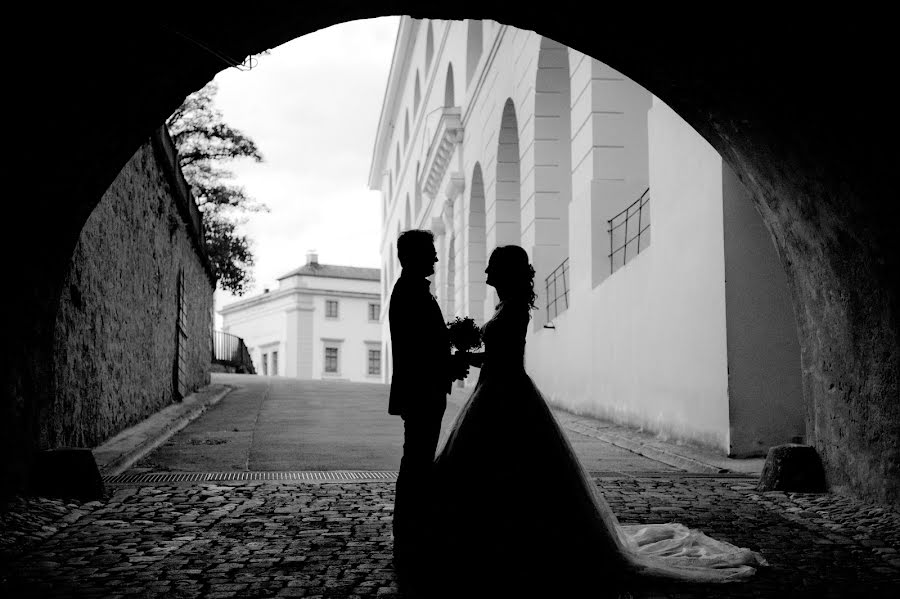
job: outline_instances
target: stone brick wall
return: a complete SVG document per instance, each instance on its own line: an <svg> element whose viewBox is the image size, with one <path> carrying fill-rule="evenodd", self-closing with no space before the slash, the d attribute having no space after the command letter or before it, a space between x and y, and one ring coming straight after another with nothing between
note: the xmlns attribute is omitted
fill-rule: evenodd
<svg viewBox="0 0 900 599"><path fill-rule="evenodd" d="M119 173L84 226L68 269L56 318L54 341L53 400L41 416L40 446L46 448L65 446L92 447L179 399L175 392L176 329L178 310L177 287L180 270L184 271L187 339L184 366L187 389L194 390L209 382L214 283L205 260L198 252L198 236L185 213L191 198L178 195L180 175L165 156L164 134L158 133L155 140L144 143Z"/></svg>

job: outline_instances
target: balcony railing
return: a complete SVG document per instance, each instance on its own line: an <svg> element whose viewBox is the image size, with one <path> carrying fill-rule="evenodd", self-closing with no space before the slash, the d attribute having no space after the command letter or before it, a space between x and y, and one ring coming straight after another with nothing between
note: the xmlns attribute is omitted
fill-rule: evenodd
<svg viewBox="0 0 900 599"><path fill-rule="evenodd" d="M212 359L213 363L219 364L229 368L231 372L250 374L256 374L249 352L242 338L231 334L220 331L213 331L213 354Z"/></svg>
<svg viewBox="0 0 900 599"><path fill-rule="evenodd" d="M557 315L567 309L569 305L568 298L568 283L569 261L568 257L545 279L546 297L547 322L552 322Z"/></svg>
<svg viewBox="0 0 900 599"><path fill-rule="evenodd" d="M650 241L649 187L641 196L625 209L608 221L608 230L610 238L610 274L626 264L629 259L634 258L637 254L648 246Z"/></svg>

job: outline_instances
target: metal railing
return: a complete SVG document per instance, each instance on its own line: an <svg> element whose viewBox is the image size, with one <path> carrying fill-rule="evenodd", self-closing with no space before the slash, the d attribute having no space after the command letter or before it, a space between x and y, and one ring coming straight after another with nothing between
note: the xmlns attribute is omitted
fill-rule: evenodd
<svg viewBox="0 0 900 599"><path fill-rule="evenodd" d="M568 280L569 258L567 257L553 272L545 279L546 299L547 321L550 322L560 313L568 308Z"/></svg>
<svg viewBox="0 0 900 599"><path fill-rule="evenodd" d="M234 335L220 331L213 331L213 351L212 362L228 367L233 368L233 372L249 374L256 374L250 354L243 339Z"/></svg>
<svg viewBox="0 0 900 599"><path fill-rule="evenodd" d="M629 256L629 248L633 249L631 259L650 244L650 217L648 204L650 199L648 188L641 196L625 209L607 221L610 240L610 274L627 263ZM621 260L617 255L621 252Z"/></svg>

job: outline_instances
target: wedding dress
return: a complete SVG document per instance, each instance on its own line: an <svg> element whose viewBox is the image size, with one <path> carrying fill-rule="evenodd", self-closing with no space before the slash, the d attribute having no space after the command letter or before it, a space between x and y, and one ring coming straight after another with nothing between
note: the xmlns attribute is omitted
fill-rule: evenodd
<svg viewBox="0 0 900 599"><path fill-rule="evenodd" d="M530 318L526 307L502 304L483 328L484 361L477 385L450 428L438 452L435 464L436 498L434 520L439 523L438 537L447 549L445 559L477 567L490 577L555 576L559 579L578 575L633 580L642 578L711 583L736 581L753 575L756 566L768 565L759 553L711 538L680 524L621 525L574 452L572 446L524 368L525 335Z"/></svg>

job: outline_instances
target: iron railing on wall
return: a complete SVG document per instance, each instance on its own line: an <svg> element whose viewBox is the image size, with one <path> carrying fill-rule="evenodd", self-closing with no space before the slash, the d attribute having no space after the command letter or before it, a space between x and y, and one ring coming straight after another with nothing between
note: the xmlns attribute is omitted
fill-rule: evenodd
<svg viewBox="0 0 900 599"><path fill-rule="evenodd" d="M233 372L249 374L256 374L250 354L242 338L231 334L220 331L213 331L213 362L227 367L234 368Z"/></svg>
<svg viewBox="0 0 900 599"><path fill-rule="evenodd" d="M626 208L608 221L608 229L610 240L610 274L624 265L650 244L650 217L648 204L650 199L648 188L641 196Z"/></svg>
<svg viewBox="0 0 900 599"><path fill-rule="evenodd" d="M560 313L566 310L569 306L568 299L568 284L569 258L567 257L553 272L545 279L546 299L547 321L550 322Z"/></svg>

